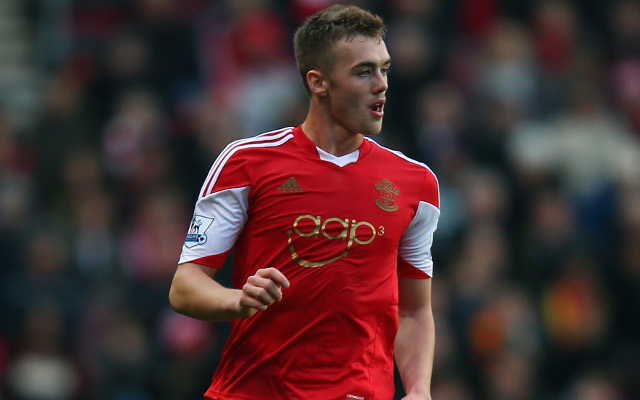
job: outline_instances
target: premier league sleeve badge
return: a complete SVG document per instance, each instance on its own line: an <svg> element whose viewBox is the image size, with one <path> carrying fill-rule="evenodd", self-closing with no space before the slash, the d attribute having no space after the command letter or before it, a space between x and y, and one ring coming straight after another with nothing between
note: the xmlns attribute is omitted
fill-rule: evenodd
<svg viewBox="0 0 640 400"><path fill-rule="evenodd" d="M214 218L206 217L198 215L193 215L187 235L185 241L184 245L188 248L192 248L196 246L204 244L207 240L207 237L206 233L209 228L214 220Z"/></svg>

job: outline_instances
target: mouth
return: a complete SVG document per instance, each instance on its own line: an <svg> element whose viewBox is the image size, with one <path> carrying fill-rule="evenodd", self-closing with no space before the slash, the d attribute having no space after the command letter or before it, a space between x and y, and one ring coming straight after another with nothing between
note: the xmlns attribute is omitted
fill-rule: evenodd
<svg viewBox="0 0 640 400"><path fill-rule="evenodd" d="M381 118L384 114L384 105L386 100L385 99L381 99L373 103L370 107L370 112L376 117Z"/></svg>

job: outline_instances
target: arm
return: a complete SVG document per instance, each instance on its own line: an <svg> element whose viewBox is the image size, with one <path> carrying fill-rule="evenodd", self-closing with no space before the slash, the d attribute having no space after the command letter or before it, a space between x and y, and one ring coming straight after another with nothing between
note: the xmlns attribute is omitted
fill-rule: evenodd
<svg viewBox="0 0 640 400"><path fill-rule="evenodd" d="M225 321L253 316L258 310L264 310L270 305L282 298L281 287L289 288L289 281L280 271L274 268L259 269L254 275L250 276L242 289L232 289L222 286L214 279L217 269L208 267L193 263L185 263L178 266L172 282L169 294L170 303L176 312L201 320L210 321Z"/></svg>
<svg viewBox="0 0 640 400"><path fill-rule="evenodd" d="M431 304L431 279L414 279L399 276L399 329L396 337L395 352L396 361L407 395L403 400L431 400L430 387L434 355L435 335L435 327Z"/></svg>

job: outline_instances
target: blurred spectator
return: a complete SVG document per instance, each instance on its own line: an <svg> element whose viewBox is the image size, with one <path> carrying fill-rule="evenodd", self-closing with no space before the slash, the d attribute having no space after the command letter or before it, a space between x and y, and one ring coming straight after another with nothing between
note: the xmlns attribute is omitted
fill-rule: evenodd
<svg viewBox="0 0 640 400"><path fill-rule="evenodd" d="M416 140L416 134L423 122L413 117L422 115L420 95L427 89L421 89L437 76L437 71L440 66L438 54L441 44L436 42L430 25L425 24L423 19L417 18L416 14L408 10L402 12L389 22L388 46L393 62L393 74L391 79L394 89L388 92L387 96L389 101L385 105L386 114L384 136L389 145L414 156L418 154L414 148ZM393 6L403 10L411 7L411 2L393 2ZM420 4L426 5L431 2L416 2L413 7L420 8ZM432 2L431 7L435 7L435 2Z"/></svg>
<svg viewBox="0 0 640 400"><path fill-rule="evenodd" d="M479 398L472 395L468 384L464 383L460 378L453 376L455 377L449 377L441 381L434 382L432 393L432 398L435 400L471 400Z"/></svg>
<svg viewBox="0 0 640 400"><path fill-rule="evenodd" d="M106 122L103 134L103 155L107 170L123 192L135 197L165 180L171 167L167 146L169 135L167 123L158 103L159 99L150 92L141 89L128 91L121 94L113 117Z"/></svg>
<svg viewBox="0 0 640 400"><path fill-rule="evenodd" d="M517 352L504 351L493 359L486 371L488 386L487 390L489 398L497 400L525 400L538 398L535 394L536 390L539 390L540 384L536 378L536 364L531 357Z"/></svg>
<svg viewBox="0 0 640 400"><path fill-rule="evenodd" d="M593 86L578 86L575 90L569 112L559 114L552 121L526 124L521 124L515 131L508 144L511 159L517 172L529 176L538 174L558 176L568 193L577 200L590 199L608 189L608 185L627 184L640 181L640 143L615 116L609 113L603 105Z"/></svg>
<svg viewBox="0 0 640 400"><path fill-rule="evenodd" d="M106 319L106 325L98 338L94 339L94 345L98 346L100 364L102 368L103 386L107 398L117 399L122 398L151 398L150 387L152 382L151 378L153 371L153 353L149 333L139 316L129 311L121 310L116 310Z"/></svg>
<svg viewBox="0 0 640 400"><path fill-rule="evenodd" d="M495 289L506 276L509 264L509 251L504 233L495 225L479 223L470 227L462 241L457 257L453 262L453 268L451 272L455 278L457 295L474 307L482 303Z"/></svg>
<svg viewBox="0 0 640 400"><path fill-rule="evenodd" d="M182 205L185 201L181 196L170 189L157 189L145 194L136 205L127 224L120 233L119 256L124 275L138 290L135 303L151 316L165 307L168 302L167 295L167 285L171 280L175 271L175 254L180 251L180 247L184 240L185 230L188 225L189 218Z"/></svg>
<svg viewBox="0 0 640 400"><path fill-rule="evenodd" d="M79 199L75 209L76 214L73 220L76 227L73 236L73 243L74 263L77 267L79 273L89 281L99 281L112 276L115 269L117 256L117 247L114 224L116 209L112 199L105 193L97 191L85 195Z"/></svg>
<svg viewBox="0 0 640 400"><path fill-rule="evenodd" d="M514 21L503 20L498 23L494 24L487 38L478 71L476 90L483 100L503 102L517 108L522 113L533 109L536 83L535 69L536 65L530 37L526 33L524 27Z"/></svg>
<svg viewBox="0 0 640 400"><path fill-rule="evenodd" d="M65 326L63 316L53 303L35 303L25 310L25 319L20 337L21 341L7 375L9 390L12 395L19 399L30 400L62 400L74 398L80 393L81 385L81 376L65 341Z"/></svg>
<svg viewBox="0 0 640 400"><path fill-rule="evenodd" d="M568 393L563 399L572 400L618 400L623 398L619 390L616 385L605 373L597 371L589 371L576 378L571 384Z"/></svg>
<svg viewBox="0 0 640 400"><path fill-rule="evenodd" d="M204 44L200 54L206 64L205 74L209 78L210 88L218 109L221 106L231 113L236 129L235 138L244 137L275 129L291 121L283 121L289 109L304 99L304 91L301 85L298 71L291 62L293 58L284 19L273 10L265 0L245 0L236 2L226 2L215 9L225 14L212 13L206 27L202 31L200 40Z"/></svg>
<svg viewBox="0 0 640 400"><path fill-rule="evenodd" d="M425 160L444 176L456 176L465 165L467 160L461 141L466 124L464 118L464 100L460 92L452 86L445 83L435 83L425 86L417 95L415 113L417 115L418 129L416 137L421 156Z"/></svg>
<svg viewBox="0 0 640 400"><path fill-rule="evenodd" d="M79 147L93 147L98 141L94 131L99 127L95 114L95 103L88 101L86 84L71 70L63 70L53 77L45 89L43 103L42 114L37 124L35 133L38 167L37 171L38 185L38 194L44 207L48 208L54 206L54 202L59 196L59 189L62 184L64 163L68 153L73 152Z"/></svg>
<svg viewBox="0 0 640 400"><path fill-rule="evenodd" d="M640 20L640 6L637 2L630 0L621 0L614 3L612 8L609 9L609 27L612 34L612 48L616 59L623 59L629 57L637 57L640 50L640 28L638 24Z"/></svg>
<svg viewBox="0 0 640 400"><path fill-rule="evenodd" d="M65 324L73 323L79 314L82 304L82 298L78 283L69 275L69 250L67 241L59 230L48 229L42 221L40 226L29 226L32 230L29 236L29 240L20 259L20 268L15 270L4 279L2 292L4 305L6 309L5 317L12 329L21 325L22 320L34 304L43 303L58 307L60 316ZM18 333L12 330L12 334Z"/></svg>
<svg viewBox="0 0 640 400"><path fill-rule="evenodd" d="M580 44L579 39L582 33L576 9L570 1L564 0L548 0L536 3L533 18L533 34L534 46L540 66L540 102L542 114L554 113L566 107L570 100L567 96L572 93L569 87L575 71Z"/></svg>

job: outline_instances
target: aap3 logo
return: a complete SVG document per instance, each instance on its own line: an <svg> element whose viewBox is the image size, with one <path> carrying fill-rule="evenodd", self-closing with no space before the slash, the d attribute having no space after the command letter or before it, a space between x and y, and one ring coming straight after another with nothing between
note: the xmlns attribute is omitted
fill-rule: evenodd
<svg viewBox="0 0 640 400"><path fill-rule="evenodd" d="M324 266L341 258L346 257L354 245L354 243L360 245L367 245L374 241L375 237L384 235L384 227L381 226L376 229L372 224L366 221L359 221L347 218L343 219L334 217L324 219L320 216L314 216L306 214L298 216L293 224L293 227L287 231L288 237L288 244L292 259L302 266L314 268ZM319 240L323 238L333 241L335 240L344 242L346 246L343 251L338 252L335 256L322 260L311 260L303 259L295 248L293 242L293 235L294 233L303 238L308 238L312 237Z"/></svg>

